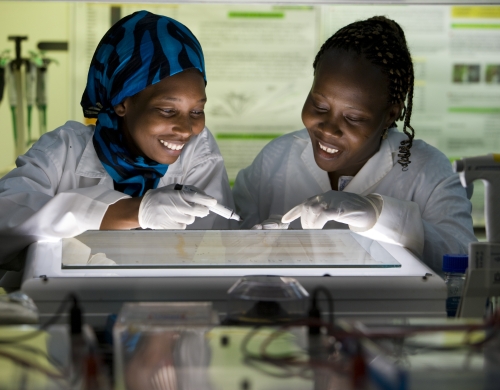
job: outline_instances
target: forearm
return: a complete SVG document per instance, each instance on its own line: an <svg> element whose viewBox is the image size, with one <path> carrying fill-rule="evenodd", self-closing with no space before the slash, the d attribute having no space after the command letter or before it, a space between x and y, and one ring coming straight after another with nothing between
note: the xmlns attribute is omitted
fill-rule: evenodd
<svg viewBox="0 0 500 390"><path fill-rule="evenodd" d="M0 216L0 263L5 262L25 247L35 241L73 237L86 231L98 229L109 206L128 196L101 186L88 187L76 189L60 193L53 197L39 192L29 191L9 194L5 192L0 197L0 208L2 212Z"/></svg>
<svg viewBox="0 0 500 390"><path fill-rule="evenodd" d="M132 229L140 227L138 219L139 208L142 198L130 198L122 199L109 206L103 218L100 226L100 230L123 230Z"/></svg>

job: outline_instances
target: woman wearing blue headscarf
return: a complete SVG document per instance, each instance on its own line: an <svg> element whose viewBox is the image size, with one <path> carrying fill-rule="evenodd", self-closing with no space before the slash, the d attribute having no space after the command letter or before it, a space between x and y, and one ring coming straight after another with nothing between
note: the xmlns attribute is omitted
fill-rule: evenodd
<svg viewBox="0 0 500 390"><path fill-rule="evenodd" d="M184 229L188 225L200 229L229 229L228 221L209 212L208 207L220 203L234 208L223 160L212 135L205 127L204 109L206 77L202 49L196 37L182 24L170 18L141 11L123 18L108 31L99 43L91 63L87 84L81 103L85 117L98 118L95 127L71 121L42 137L26 154L17 158L17 167L0 181L0 265L9 263L22 248L37 240L70 237L91 229L129 229L138 227L157 229ZM195 186L195 194L174 189L176 183Z"/></svg>

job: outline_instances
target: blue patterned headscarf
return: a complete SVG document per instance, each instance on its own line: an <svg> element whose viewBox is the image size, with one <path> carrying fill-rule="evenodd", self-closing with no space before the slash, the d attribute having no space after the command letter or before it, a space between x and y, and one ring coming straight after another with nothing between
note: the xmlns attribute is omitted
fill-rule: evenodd
<svg viewBox="0 0 500 390"><path fill-rule="evenodd" d="M97 47L91 62L86 88L83 94L81 104L85 118L97 118L93 141L94 147L103 166L113 179L115 190L134 196L141 196L149 189L156 188L161 177L165 175L168 165L158 163L146 157L134 155L127 149L122 132L118 129L118 116L112 108L126 98L136 94L166 77L174 75L190 68L199 69L206 82L206 77L203 53L200 43L187 27L173 19L143 11L139 11L120 20L105 34Z"/></svg>

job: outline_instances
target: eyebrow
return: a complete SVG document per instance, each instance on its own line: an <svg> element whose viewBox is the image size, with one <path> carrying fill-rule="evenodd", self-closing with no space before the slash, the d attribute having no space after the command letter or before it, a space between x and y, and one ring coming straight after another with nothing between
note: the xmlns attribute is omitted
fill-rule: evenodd
<svg viewBox="0 0 500 390"><path fill-rule="evenodd" d="M316 94L322 96L323 98L327 99L327 97L320 93L315 91L310 91L314 94Z"/></svg>
<svg viewBox="0 0 500 390"><path fill-rule="evenodd" d="M348 106L346 107L350 108L360 111L364 112L366 111L362 108L360 108L352 106ZM311 91L311 93L316 94L323 97L323 98L328 99L326 96L319 92L313 91Z"/></svg>
<svg viewBox="0 0 500 390"><path fill-rule="evenodd" d="M182 100L181 99L173 97L162 97L158 99L161 100L162 100L178 102ZM206 97L199 100L198 101L199 103L206 102L207 100L207 98Z"/></svg>

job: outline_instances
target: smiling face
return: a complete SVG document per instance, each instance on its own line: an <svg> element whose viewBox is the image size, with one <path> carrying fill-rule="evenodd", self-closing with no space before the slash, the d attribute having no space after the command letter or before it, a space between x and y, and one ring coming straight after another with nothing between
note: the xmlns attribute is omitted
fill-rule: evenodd
<svg viewBox="0 0 500 390"><path fill-rule="evenodd" d="M115 111L121 118L121 130L128 148L134 154L147 157L161 164L173 164L178 158L184 146L193 135L198 135L203 129L205 125L204 107L206 102L205 82L200 72L194 68L163 79L159 82L148 87L134 96L127 98L121 103L114 107Z"/></svg>
<svg viewBox="0 0 500 390"><path fill-rule="evenodd" d="M395 121L401 112L402 104L388 104L388 79L377 66L373 65L360 54L334 49L323 54L317 68L311 90L303 107L302 118L311 138L316 163L322 169L337 176L345 175L352 176L358 172L370 157L378 151L383 131Z"/></svg>

